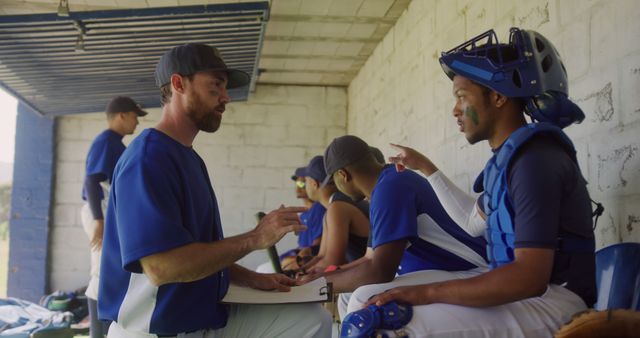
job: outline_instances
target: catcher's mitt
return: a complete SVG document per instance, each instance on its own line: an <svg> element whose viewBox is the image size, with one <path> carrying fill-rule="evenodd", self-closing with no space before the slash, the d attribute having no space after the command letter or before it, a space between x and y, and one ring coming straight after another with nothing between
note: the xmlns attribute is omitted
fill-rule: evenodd
<svg viewBox="0 0 640 338"><path fill-rule="evenodd" d="M553 337L557 338L580 338L584 337L595 338L615 338L640 337L640 312L620 309L621 310L612 310L600 311L590 310L574 315L571 321L560 328Z"/></svg>

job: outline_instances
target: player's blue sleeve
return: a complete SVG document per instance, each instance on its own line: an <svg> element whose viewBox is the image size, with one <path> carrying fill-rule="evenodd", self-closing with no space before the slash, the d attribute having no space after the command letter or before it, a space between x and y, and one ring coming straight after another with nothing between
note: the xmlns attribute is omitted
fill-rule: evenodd
<svg viewBox="0 0 640 338"><path fill-rule="evenodd" d="M102 206L102 191L100 185L100 174L95 174L86 176L84 184L84 188L86 193L86 197L94 220L104 219L103 215Z"/></svg>
<svg viewBox="0 0 640 338"><path fill-rule="evenodd" d="M307 240L308 242L308 246L311 246L315 240L322 237L323 229L324 218L324 214L323 212L322 216L318 216L313 218L310 222L309 227L307 231L308 232L308 236Z"/></svg>
<svg viewBox="0 0 640 338"><path fill-rule="evenodd" d="M300 232L298 235L298 241L297 239L298 247L300 248L309 246L308 235L308 230L307 230Z"/></svg>
<svg viewBox="0 0 640 338"><path fill-rule="evenodd" d="M300 237L298 243L300 247L307 247L311 246L314 241L322 236L323 228L323 223L324 217L326 210L319 202L315 202L309 210L305 215L303 223L307 226L307 230L302 233L303 237Z"/></svg>
<svg viewBox="0 0 640 338"><path fill-rule="evenodd" d="M370 215L372 227L372 247L375 248L383 244L401 239L409 239L417 236L417 217L416 196L413 189L404 187L401 183L397 183L392 181L378 184L375 189L370 206Z"/></svg>
<svg viewBox="0 0 640 338"><path fill-rule="evenodd" d="M141 159L135 158L123 165L114 183L117 210L116 215L123 269L138 273L142 272L139 260L144 257L179 247L193 242L194 238L183 225L183 208L184 199L182 187L178 179L179 175L177 171L172 169L179 165L162 159L158 156L148 155Z"/></svg>
<svg viewBox="0 0 640 338"><path fill-rule="evenodd" d="M308 246L307 241L308 243L308 223L310 215L310 210L309 210L300 214L299 216L301 223L307 226L307 230L301 232L297 234L298 238L297 243L298 243L298 247L303 247Z"/></svg>
<svg viewBox="0 0 640 338"><path fill-rule="evenodd" d="M86 176L99 175L100 181L106 180L111 181L114 168L118 160L120 153L115 150L113 145L106 139L99 139L94 142L91 147L87 156L86 165Z"/></svg>

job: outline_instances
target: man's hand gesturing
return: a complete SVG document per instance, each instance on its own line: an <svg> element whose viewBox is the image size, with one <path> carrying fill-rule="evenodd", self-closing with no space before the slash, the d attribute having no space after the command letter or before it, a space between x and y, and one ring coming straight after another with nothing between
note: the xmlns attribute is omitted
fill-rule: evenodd
<svg viewBox="0 0 640 338"><path fill-rule="evenodd" d="M256 249L265 249L277 243L286 233L294 231L302 231L306 230L306 226L302 225L298 216L298 213L306 211L307 209L303 207L287 207L281 206L281 207L272 211L262 218L256 227L252 232L256 235Z"/></svg>

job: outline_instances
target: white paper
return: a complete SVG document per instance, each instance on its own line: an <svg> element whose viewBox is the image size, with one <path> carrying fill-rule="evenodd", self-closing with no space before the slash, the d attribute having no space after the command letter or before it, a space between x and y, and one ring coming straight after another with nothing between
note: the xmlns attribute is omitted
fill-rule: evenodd
<svg viewBox="0 0 640 338"><path fill-rule="evenodd" d="M290 292L256 290L256 289L230 284L228 291L222 301L224 303L266 304L304 303L307 302L321 302L329 300L329 289L325 277L321 277L304 285L291 287Z"/></svg>

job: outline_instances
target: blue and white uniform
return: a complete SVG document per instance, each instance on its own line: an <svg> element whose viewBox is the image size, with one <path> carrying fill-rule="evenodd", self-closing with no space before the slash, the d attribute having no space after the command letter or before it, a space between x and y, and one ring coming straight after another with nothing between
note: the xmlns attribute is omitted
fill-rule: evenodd
<svg viewBox="0 0 640 338"><path fill-rule="evenodd" d="M116 166L106 219L102 263L102 276L110 276L100 284L99 312L101 319L113 320L108 337L115 338L171 336L169 337L248 337L252 336L321 337L330 335L330 316L317 304L277 305L224 305L219 302L228 291L229 275L227 268L194 282L166 284L156 288L142 271L140 262L141 258L197 242L213 242L224 239L217 201L204 163L196 152L155 129L146 129L133 141Z"/></svg>
<svg viewBox="0 0 640 338"><path fill-rule="evenodd" d="M595 289L593 254L562 252L558 246L558 234L569 233L587 238L592 236L590 203L585 181L577 164L556 139L542 134L534 137L520 148L513 158L506 174L509 194L513 210L515 230L515 248L547 248L556 250L550 282L545 293L540 296L488 308L476 308L447 304L432 304L413 307L413 319L403 328L410 337L484 337L498 338L521 337L535 338L549 337L574 314L585 309L593 302ZM398 286L425 284L456 279L472 278L480 274L476 269L465 271L448 271L434 270L411 273L397 278L391 283L372 285L360 288L349 304L349 312L357 310L373 295Z"/></svg>
<svg viewBox="0 0 640 338"><path fill-rule="evenodd" d="M108 198L108 193L114 169L118 160L126 148L122 141L123 136L111 130L107 129L98 135L94 140L90 148L86 159L85 180L82 191L82 197L86 202L81 211L81 219L84 230L90 240L92 239L96 225L94 220L99 219L104 219L103 210L107 204L105 194ZM97 300L100 270L100 260L101 250L98 248L91 248L91 263L90 280L85 294L89 299Z"/></svg>
<svg viewBox="0 0 640 338"><path fill-rule="evenodd" d="M487 266L485 240L481 237L471 237L454 222L445 211L427 180L409 169L398 173L394 166L387 165L380 174L372 193L370 205L370 218L372 226L372 245L374 249L386 243L402 239L409 240L398 270L399 275L422 270L435 270L453 271L468 270Z"/></svg>
<svg viewBox="0 0 640 338"><path fill-rule="evenodd" d="M472 237L457 225L445 211L428 181L410 169L398 173L393 165L386 165L380 174L372 192L369 209L372 229L370 235L372 249L390 242L404 239L408 242L397 272L398 276L391 283L366 285L359 288L350 295L341 296L339 305L341 319L348 313L358 310L371 296L396 286L422 284L414 276L422 271L426 273L435 270L446 272L451 271L470 271L474 276L488 269L486 257L486 242L483 237Z"/></svg>
<svg viewBox="0 0 640 338"><path fill-rule="evenodd" d="M104 220L104 211L107 205L109 191L114 169L118 160L126 148L122 141L123 136L112 130L108 129L99 134L92 143L86 158L85 177L82 192L82 198L85 202L81 210L81 222L84 230L89 240L93 239L96 229L96 220ZM88 299L88 304L91 323L90 328L91 337L101 337L107 333L108 323L98 321L97 304L100 273L101 247L90 247L90 277L85 294Z"/></svg>
<svg viewBox="0 0 640 338"><path fill-rule="evenodd" d="M186 147L160 132L153 129L146 129L130 145L121 158L114 172L113 185L106 218L101 275L110 277L100 285L99 313L101 318L115 321L121 326L131 331L168 335L205 329L215 329L223 327L227 321L227 308L219 303L229 287L228 272L224 270L203 279L188 283L174 283L155 287L142 272L140 261L143 257L162 252L195 242L211 242L223 239L223 235L217 202L203 161L192 148Z"/></svg>

